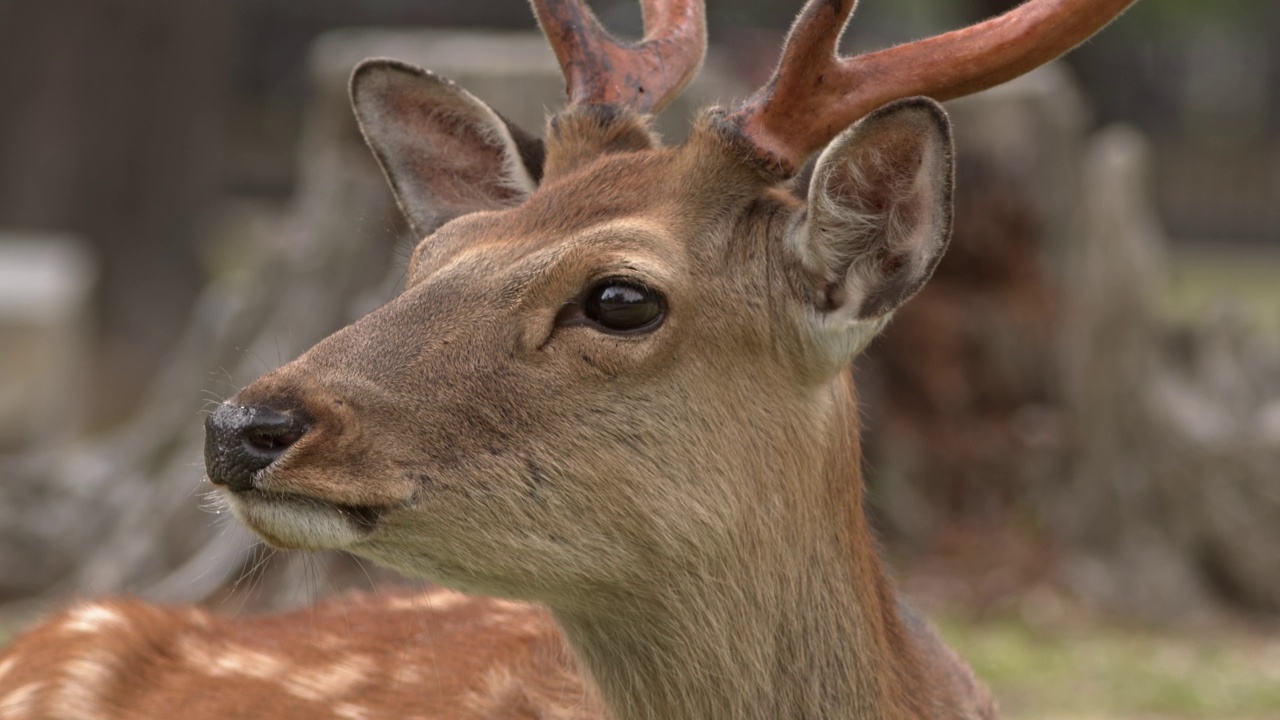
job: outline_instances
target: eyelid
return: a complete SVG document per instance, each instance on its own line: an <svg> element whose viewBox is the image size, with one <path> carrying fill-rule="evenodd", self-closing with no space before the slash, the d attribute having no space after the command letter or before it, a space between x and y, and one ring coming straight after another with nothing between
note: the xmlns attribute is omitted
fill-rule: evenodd
<svg viewBox="0 0 1280 720"><path fill-rule="evenodd" d="M664 292L654 283L636 274L626 274L614 270L592 275L593 279L588 280L574 298L579 302L594 290L608 284L615 284L636 286L665 296ZM627 271L635 271L630 266Z"/></svg>

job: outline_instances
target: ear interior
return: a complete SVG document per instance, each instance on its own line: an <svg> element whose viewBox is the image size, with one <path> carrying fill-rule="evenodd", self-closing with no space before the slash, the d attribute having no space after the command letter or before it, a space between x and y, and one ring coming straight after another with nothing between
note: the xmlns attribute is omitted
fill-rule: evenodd
<svg viewBox="0 0 1280 720"><path fill-rule="evenodd" d="M808 193L809 218L798 239L803 261L822 280L823 313L838 326L885 317L920 289L941 258L950 237L953 158L950 124L940 104L925 98L911 98L879 109L837 137L818 159Z"/></svg>
<svg viewBox="0 0 1280 720"><path fill-rule="evenodd" d="M364 61L352 75L350 94L361 131L385 173L398 202L420 238L455 217L480 210L500 209L518 204L536 189L544 157L543 142L503 119L486 104L448 80L418 68L392 60L378 59Z"/></svg>

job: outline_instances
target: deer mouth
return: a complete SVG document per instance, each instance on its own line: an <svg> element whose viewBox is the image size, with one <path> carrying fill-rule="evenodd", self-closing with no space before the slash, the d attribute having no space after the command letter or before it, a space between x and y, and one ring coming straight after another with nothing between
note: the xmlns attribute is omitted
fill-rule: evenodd
<svg viewBox="0 0 1280 720"><path fill-rule="evenodd" d="M231 509L243 523L273 546L286 549L344 549L363 541L376 531L383 516L390 508L385 506L361 505L338 503L307 496L254 489L225 493Z"/></svg>

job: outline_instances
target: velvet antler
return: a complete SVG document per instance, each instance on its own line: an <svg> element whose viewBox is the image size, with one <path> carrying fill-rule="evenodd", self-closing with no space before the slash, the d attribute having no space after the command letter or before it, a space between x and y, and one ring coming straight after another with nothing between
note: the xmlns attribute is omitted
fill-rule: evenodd
<svg viewBox="0 0 1280 720"><path fill-rule="evenodd" d="M1135 0L1032 0L999 16L970 27L888 49L847 58L838 57L838 40L857 0L809 0L788 35L780 61L769 82L734 110L728 117L761 157L787 176L798 170L810 155L859 118L894 99L920 95L945 100L971 94L1015 78L1067 52L1106 25Z"/></svg>
<svg viewBox="0 0 1280 720"><path fill-rule="evenodd" d="M606 32L592 13L580 0L531 0L535 14L556 55L565 77L570 105L597 104L626 106L642 113L656 113L678 95L699 70L706 50L705 10L702 0L642 0L646 35L637 43L621 43Z"/></svg>

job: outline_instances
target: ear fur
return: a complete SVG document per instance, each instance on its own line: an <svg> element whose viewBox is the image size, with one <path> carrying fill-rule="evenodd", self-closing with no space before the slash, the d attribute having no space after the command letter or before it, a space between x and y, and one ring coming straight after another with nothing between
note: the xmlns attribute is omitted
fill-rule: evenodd
<svg viewBox="0 0 1280 720"><path fill-rule="evenodd" d="M505 120L487 105L449 80L411 65L388 59L372 59L362 62L353 73L350 85L351 99L361 132L380 164L398 202L419 237L424 237L452 218L479 210L506 208L518 204L536 189L545 155L541 141Z"/></svg>
<svg viewBox="0 0 1280 720"><path fill-rule="evenodd" d="M894 310L918 291L939 262L950 239L954 161L950 123L941 105L927 98L913 98L889 104L869 115L838 136L819 157L809 186L807 220L792 234L790 243L811 275L821 282L819 313L825 334L833 333L842 354L853 355L877 332Z"/></svg>

